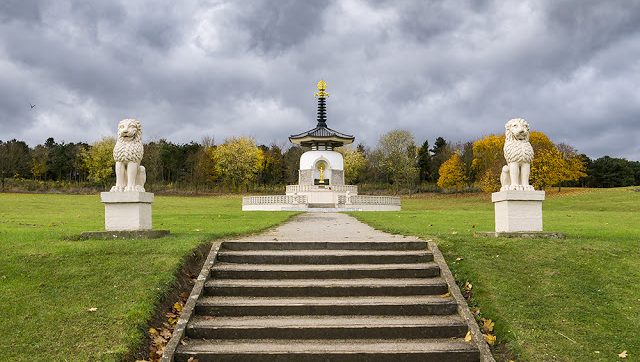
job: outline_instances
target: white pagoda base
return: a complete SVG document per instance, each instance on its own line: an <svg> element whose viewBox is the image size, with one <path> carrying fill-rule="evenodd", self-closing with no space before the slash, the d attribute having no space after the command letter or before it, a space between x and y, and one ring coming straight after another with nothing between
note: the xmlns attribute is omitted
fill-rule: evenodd
<svg viewBox="0 0 640 362"><path fill-rule="evenodd" d="M356 185L337 185L333 186L311 185L288 185L286 189L286 195L250 196L243 198L242 211L297 211L320 212L365 211L399 211L401 207L400 197L359 195Z"/></svg>

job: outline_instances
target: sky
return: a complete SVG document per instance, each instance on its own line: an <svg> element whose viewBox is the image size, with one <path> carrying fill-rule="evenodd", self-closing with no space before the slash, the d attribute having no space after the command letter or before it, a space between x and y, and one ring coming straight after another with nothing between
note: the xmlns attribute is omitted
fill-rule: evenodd
<svg viewBox="0 0 640 362"><path fill-rule="evenodd" d="M328 83L328 125L373 148L383 133L396 129L410 130L419 144L440 136L454 143L477 139L483 135L504 133L504 122L519 116L528 120L532 129L544 132L556 143L567 143L593 158L607 155L640 161L640 0L441 1L353 0L133 1L1 0L0 5L0 140L21 139L34 146L53 136L57 141L90 143L114 134L119 119L136 118L143 122L143 141L166 139L180 144L212 136L217 144L232 136L250 136L261 144L288 145L288 136L315 128L316 101L313 95L318 79Z"/></svg>

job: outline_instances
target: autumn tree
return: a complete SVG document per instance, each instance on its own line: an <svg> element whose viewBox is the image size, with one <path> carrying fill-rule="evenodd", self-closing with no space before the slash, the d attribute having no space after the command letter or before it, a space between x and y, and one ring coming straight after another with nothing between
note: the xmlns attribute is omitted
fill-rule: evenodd
<svg viewBox="0 0 640 362"><path fill-rule="evenodd" d="M403 186L407 187L411 190L415 184L419 176L419 170L416 164L417 148L412 134L405 130L395 130L387 133L382 136L379 141L377 147L373 152L375 165L379 172L386 175L388 182L392 184L395 193Z"/></svg>
<svg viewBox="0 0 640 362"><path fill-rule="evenodd" d="M242 188L247 189L250 183L255 180L264 156L260 149L256 145L254 140L246 137L233 137L225 140L223 144L217 146L213 153L214 167L216 177L226 186L231 190L239 191Z"/></svg>
<svg viewBox="0 0 640 362"><path fill-rule="evenodd" d="M106 137L101 140L94 143L87 149L83 151L82 158L84 166L88 172L88 176L89 180L99 183L106 187L114 174L113 150L116 140L112 137Z"/></svg>
<svg viewBox="0 0 640 362"><path fill-rule="evenodd" d="M502 168L505 164L503 153L503 148L505 140L505 135L490 135L481 138L475 141L472 146L473 159L471 165L476 176L476 183L478 187L485 192L492 192L500 189L500 175Z"/></svg>
<svg viewBox="0 0 640 362"><path fill-rule="evenodd" d="M42 145L38 145L31 151L31 173L35 179L40 179L45 176L47 171L48 151L46 147Z"/></svg>
<svg viewBox="0 0 640 362"><path fill-rule="evenodd" d="M466 186L468 181L466 167L459 152L454 152L450 158L442 164L439 170L439 178L437 184L441 189L452 189L460 191Z"/></svg>
<svg viewBox="0 0 640 362"><path fill-rule="evenodd" d="M358 183L366 165L366 161L364 153L357 149L352 148L354 147L345 146L337 149L343 156L344 160L344 175L346 184L354 184Z"/></svg>

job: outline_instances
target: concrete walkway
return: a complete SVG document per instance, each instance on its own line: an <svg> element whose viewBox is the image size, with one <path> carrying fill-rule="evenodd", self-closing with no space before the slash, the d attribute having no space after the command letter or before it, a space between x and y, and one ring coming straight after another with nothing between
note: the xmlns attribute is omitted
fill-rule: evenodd
<svg viewBox="0 0 640 362"><path fill-rule="evenodd" d="M276 228L261 234L242 239L243 240L261 240L271 241L275 239L279 241L374 241L418 240L416 238L389 234L376 230L369 226L346 214L334 213L305 213L294 218L290 221Z"/></svg>

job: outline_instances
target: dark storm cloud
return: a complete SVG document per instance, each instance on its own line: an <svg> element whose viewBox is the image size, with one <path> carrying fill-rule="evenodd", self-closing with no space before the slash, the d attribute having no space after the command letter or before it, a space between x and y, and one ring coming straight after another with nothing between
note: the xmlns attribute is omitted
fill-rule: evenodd
<svg viewBox="0 0 640 362"><path fill-rule="evenodd" d="M381 134L397 127L413 131L418 142L440 136L455 142L473 139L485 134L501 132L505 121L518 115L529 119L533 128L546 132L554 141L567 143L592 156L613 155L639 159L640 116L640 1L382 1L166 1L9 1L0 4L0 139L19 138L35 145L50 136L67 141L92 141L113 133L114 124L123 117L138 117L143 121L146 139L166 138L182 143L213 135L219 143L227 136L250 135L262 143L276 142L285 145L287 135L312 128L315 116L314 85L322 77L329 83L329 125L373 146ZM29 102L38 104L32 111Z"/></svg>

